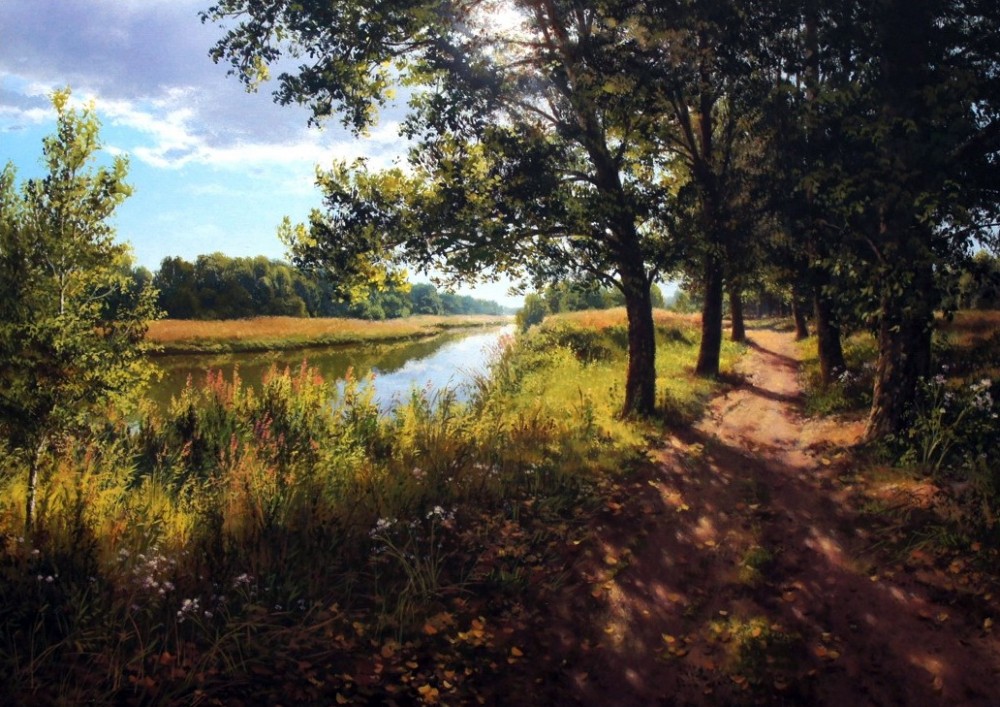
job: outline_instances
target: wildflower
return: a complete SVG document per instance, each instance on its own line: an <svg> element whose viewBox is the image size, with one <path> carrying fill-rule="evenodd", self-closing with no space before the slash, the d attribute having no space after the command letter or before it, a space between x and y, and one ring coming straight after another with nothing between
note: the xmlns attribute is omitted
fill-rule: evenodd
<svg viewBox="0 0 1000 707"><path fill-rule="evenodd" d="M424 480L427 475L425 471L418 467L414 467L411 472L414 478L420 481Z"/></svg>
<svg viewBox="0 0 1000 707"><path fill-rule="evenodd" d="M187 598L183 600L181 607L175 614L182 624L188 615L192 615L200 610L200 602L197 597L192 599Z"/></svg>
<svg viewBox="0 0 1000 707"><path fill-rule="evenodd" d="M51 575L49 575L45 577L45 582L50 584L54 582L54 577Z"/></svg>
<svg viewBox="0 0 1000 707"><path fill-rule="evenodd" d="M375 537L386 532L388 530L395 524L396 520L392 519L379 518L376 522L375 526L369 532L370 537Z"/></svg>
<svg viewBox="0 0 1000 707"><path fill-rule="evenodd" d="M204 613L204 617L208 619L209 619L213 618L213 614L211 611L207 610Z"/></svg>
<svg viewBox="0 0 1000 707"><path fill-rule="evenodd" d="M427 514L427 518L437 517L440 518L444 516L444 511L443 506L437 505Z"/></svg>
<svg viewBox="0 0 1000 707"><path fill-rule="evenodd" d="M240 586L249 585L252 581L252 577L247 573L242 573L233 580L233 588L239 588Z"/></svg>

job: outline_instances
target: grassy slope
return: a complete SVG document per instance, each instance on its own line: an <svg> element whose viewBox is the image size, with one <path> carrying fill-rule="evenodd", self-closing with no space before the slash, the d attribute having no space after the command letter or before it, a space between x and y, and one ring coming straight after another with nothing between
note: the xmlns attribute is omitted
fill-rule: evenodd
<svg viewBox="0 0 1000 707"><path fill-rule="evenodd" d="M480 378L470 406L454 406L446 393L415 397L386 419L355 385L338 396L312 369L272 374L259 395L220 376L186 392L163 418L145 418L139 435L78 440L52 460L39 487L38 535L22 540L25 475L19 472L0 479L0 698L46 702L184 703L200 690L220 697L316 703L488 703L495 700L496 665L515 667L521 657L516 636L530 636L546 600L564 581L567 549L579 547L591 517L624 489L659 425L618 420L623 398L626 330L623 310L554 316L500 352L491 376ZM667 423L694 417L714 385L691 374L699 337L696 319L657 313L657 363L661 410ZM732 363L741 349L727 342L723 360Z"/></svg>
<svg viewBox="0 0 1000 707"><path fill-rule="evenodd" d="M481 315L457 316L438 316L423 315L398 319L379 321L333 318L258 317L249 319L214 321L188 320L162 320L151 323L146 339L156 347L159 353L225 353L251 351L296 349L317 346L391 342L427 337L451 329L509 324L512 318Z"/></svg>

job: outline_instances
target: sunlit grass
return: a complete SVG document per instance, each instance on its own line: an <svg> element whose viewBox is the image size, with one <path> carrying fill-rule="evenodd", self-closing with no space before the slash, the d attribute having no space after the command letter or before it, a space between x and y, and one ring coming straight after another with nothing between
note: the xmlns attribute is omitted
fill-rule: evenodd
<svg viewBox="0 0 1000 707"><path fill-rule="evenodd" d="M0 485L0 680L12 694L45 702L68 696L74 701L112 702L127 688L155 700L188 699L202 686L273 665L273 646L307 645L323 653L328 676L349 675L360 652L376 650L384 661L401 645L428 652L470 681L495 655L470 661L464 650L488 651L487 631L474 622L495 621L538 582L558 582L562 549L601 505L601 489L626 477L660 423L621 420L627 336L623 309L555 317L501 348L491 371L476 379L469 404L459 404L453 392L415 393L389 416L380 412L364 382L350 381L341 389L307 366L272 370L258 386L216 373L182 392L166 410L147 411L138 428L108 427L92 438L64 441L41 475L36 533L23 537L25 487L22 460L4 457ZM692 376L699 332L696 318L657 314L658 400L667 420L695 414L714 384ZM281 332L280 321L212 323L204 330L255 337L262 327ZM354 694L352 682L334 679L337 694ZM392 684L398 694L416 699L412 684ZM730 366L741 349L727 344L723 360ZM290 320L297 328L311 320Z"/></svg>
<svg viewBox="0 0 1000 707"><path fill-rule="evenodd" d="M228 352L299 348L307 346L386 342L418 338L435 334L445 330L506 324L511 318L480 315L442 316L423 315L382 321L340 318L261 317L247 319L214 321L192 320L159 320L151 323L146 339L163 351L171 353Z"/></svg>

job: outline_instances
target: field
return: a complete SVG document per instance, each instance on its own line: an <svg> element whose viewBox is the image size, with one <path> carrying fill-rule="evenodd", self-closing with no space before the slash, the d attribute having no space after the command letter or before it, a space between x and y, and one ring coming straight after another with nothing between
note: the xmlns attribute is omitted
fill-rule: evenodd
<svg viewBox="0 0 1000 707"><path fill-rule="evenodd" d="M294 349L319 346L390 342L422 338L453 329L502 325L512 322L511 317L497 317L482 315L454 316L438 316L423 315L399 319L376 321L353 319L324 318L262 317L248 319L215 321L189 320L162 320L151 323L146 339L158 348L158 353L220 353Z"/></svg>

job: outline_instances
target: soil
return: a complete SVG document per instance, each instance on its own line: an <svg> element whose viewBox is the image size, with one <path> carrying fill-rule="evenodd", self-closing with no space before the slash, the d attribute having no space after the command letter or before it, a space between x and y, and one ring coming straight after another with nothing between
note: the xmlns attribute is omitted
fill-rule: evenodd
<svg viewBox="0 0 1000 707"><path fill-rule="evenodd" d="M1000 643L991 625L1000 616L988 572L976 572L976 555L938 551L935 543L898 544L901 524L912 524L933 506L939 490L927 483L887 475L880 481L870 462L862 470L852 449L863 427L862 420L810 419L803 415L796 346L791 333L759 329L750 332L750 350L741 367L741 380L712 401L705 417L693 428L667 434L637 477L631 477L594 522L594 539L576 560L571 575L546 607L546 627L535 636L538 659L525 669L525 700L545 704L616 705L1000 705Z"/></svg>

